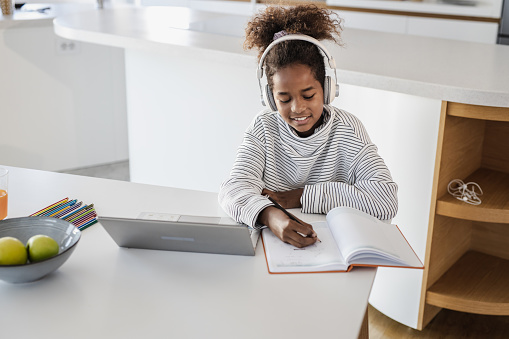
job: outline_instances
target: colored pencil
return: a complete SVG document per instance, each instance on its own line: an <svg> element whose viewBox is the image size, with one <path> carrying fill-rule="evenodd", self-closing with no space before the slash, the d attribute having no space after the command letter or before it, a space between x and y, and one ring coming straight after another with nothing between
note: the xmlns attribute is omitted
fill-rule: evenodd
<svg viewBox="0 0 509 339"><path fill-rule="evenodd" d="M55 218L60 218L79 208L84 203L80 202L79 202L68 208L60 212L56 215L52 216Z"/></svg>
<svg viewBox="0 0 509 339"><path fill-rule="evenodd" d="M59 205L68 201L68 198L65 198L61 200L38 211L30 215L31 216L38 216L43 213Z"/></svg>
<svg viewBox="0 0 509 339"><path fill-rule="evenodd" d="M63 217L62 219L68 221L72 219L79 214L83 213L85 209L89 209L93 208L93 204L91 205L86 205L71 213Z"/></svg>
<svg viewBox="0 0 509 339"><path fill-rule="evenodd" d="M71 217L66 220L72 223L77 220L94 211L96 211L92 208L86 208L80 211L80 212L75 214Z"/></svg>
<svg viewBox="0 0 509 339"><path fill-rule="evenodd" d="M46 211L44 213L38 214L41 216L52 216L50 215L76 202L76 200L70 200L72 201L68 201L62 204L60 204L56 206L51 209Z"/></svg>
<svg viewBox="0 0 509 339"><path fill-rule="evenodd" d="M73 225L79 229L80 228L84 225L87 224L92 221L97 220L96 217L92 217L88 218L84 220L79 223L74 224L73 222Z"/></svg>
<svg viewBox="0 0 509 339"><path fill-rule="evenodd" d="M72 217L72 216L77 214L78 213L82 213L80 212L87 208L88 205L84 204L81 205L81 206L76 209L70 210L62 216L60 218L64 220L68 220L67 219Z"/></svg>
<svg viewBox="0 0 509 339"><path fill-rule="evenodd" d="M78 229L81 231L82 231L87 228L93 225L99 221L96 220L94 220L86 224L79 227Z"/></svg>
<svg viewBox="0 0 509 339"><path fill-rule="evenodd" d="M54 211L64 205L70 201L66 201L68 202L64 202L57 205L45 211L38 214L38 216L46 216L48 214L52 213L52 211Z"/></svg>
<svg viewBox="0 0 509 339"><path fill-rule="evenodd" d="M73 205L76 204L77 200L72 200L52 210L50 211L52 212L47 212L46 216L52 217Z"/></svg>
<svg viewBox="0 0 509 339"><path fill-rule="evenodd" d="M76 218L71 221L70 222L76 225L80 223L84 220L91 219L89 218L94 217L94 219L97 215L94 210L93 210L86 213Z"/></svg>
<svg viewBox="0 0 509 339"><path fill-rule="evenodd" d="M77 199L69 200L69 198L65 198L38 211L29 216L46 216L61 219L71 223L80 230L83 230L98 222L97 219L97 214L93 204L88 205L84 205L83 202L77 202Z"/></svg>

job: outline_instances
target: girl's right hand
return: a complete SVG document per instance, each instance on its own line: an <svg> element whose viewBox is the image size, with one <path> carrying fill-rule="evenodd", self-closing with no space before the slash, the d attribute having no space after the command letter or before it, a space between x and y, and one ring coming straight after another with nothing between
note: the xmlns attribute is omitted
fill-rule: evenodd
<svg viewBox="0 0 509 339"><path fill-rule="evenodd" d="M300 223L291 219L282 211L270 205L261 212L257 221L269 227L274 234L284 242L292 245L296 247L301 248L314 244L317 240L317 235L310 224L300 221Z"/></svg>

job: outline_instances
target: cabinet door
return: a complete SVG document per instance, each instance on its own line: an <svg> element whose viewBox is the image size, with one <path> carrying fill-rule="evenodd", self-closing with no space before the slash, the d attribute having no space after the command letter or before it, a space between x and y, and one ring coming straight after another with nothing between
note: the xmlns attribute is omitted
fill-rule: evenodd
<svg viewBox="0 0 509 339"><path fill-rule="evenodd" d="M488 43L492 44L496 43L498 28L498 23L480 22L446 19L426 18L409 17L408 22L407 33L413 35L428 36L440 38L452 39L475 42Z"/></svg>
<svg viewBox="0 0 509 339"><path fill-rule="evenodd" d="M372 13L366 13L351 11L344 11L338 10L337 12L340 17L344 19L345 28L365 29L370 30L393 33L399 33L404 34L407 26L407 16Z"/></svg>

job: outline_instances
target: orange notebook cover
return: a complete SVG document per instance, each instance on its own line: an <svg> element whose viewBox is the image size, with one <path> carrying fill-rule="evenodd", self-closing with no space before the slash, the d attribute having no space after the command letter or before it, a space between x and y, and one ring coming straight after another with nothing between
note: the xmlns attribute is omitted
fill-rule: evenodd
<svg viewBox="0 0 509 339"><path fill-rule="evenodd" d="M284 243L268 229L264 229L262 233L262 240L268 271L273 274L310 273L348 272L355 266L386 267L393 267L423 269L422 263L400 230L397 225L385 223L365 213L355 209L346 207L339 207L330 211L327 215L327 221L313 222L313 227L322 241L308 247L300 249L288 244Z"/></svg>

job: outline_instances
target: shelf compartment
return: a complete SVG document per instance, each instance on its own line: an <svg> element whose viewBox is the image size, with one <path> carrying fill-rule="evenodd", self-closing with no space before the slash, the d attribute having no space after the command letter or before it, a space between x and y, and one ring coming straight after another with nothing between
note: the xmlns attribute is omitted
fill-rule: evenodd
<svg viewBox="0 0 509 339"><path fill-rule="evenodd" d="M482 168L476 171L470 176L463 180L465 183L472 182L478 183L483 191L483 195L480 196L482 203L479 205L471 205L462 201L457 199L448 193L444 194L437 202L436 213L443 216L482 222L499 223L509 223L509 174Z"/></svg>
<svg viewBox="0 0 509 339"><path fill-rule="evenodd" d="M494 107L462 104L460 103L448 102L447 114L451 116L455 116L459 117L485 120L498 121L509 121L509 108L501 107Z"/></svg>
<svg viewBox="0 0 509 339"><path fill-rule="evenodd" d="M490 315L509 315L509 260L502 259L497 257L474 251L469 251L464 254L438 281L429 288L426 294L426 304L457 311L479 314Z"/></svg>

